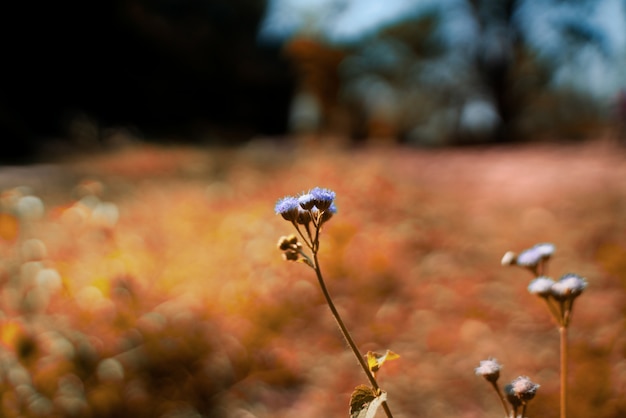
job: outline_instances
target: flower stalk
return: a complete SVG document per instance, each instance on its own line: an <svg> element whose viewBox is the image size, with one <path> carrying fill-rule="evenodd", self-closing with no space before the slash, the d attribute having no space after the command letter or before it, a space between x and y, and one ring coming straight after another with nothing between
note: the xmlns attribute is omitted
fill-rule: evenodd
<svg viewBox="0 0 626 418"><path fill-rule="evenodd" d="M560 418L567 418L567 399L568 385L567 379L568 373L567 369L568 361L568 328L571 322L573 308L575 299L582 294L587 285L586 279L572 273L565 274L557 282L546 276L548 262L555 250L555 245L548 243L541 243L523 251L517 255L509 250L502 259L502 265L516 265L528 269L535 277L528 286L528 291L545 300L548 309L559 329L560 377Z"/></svg>
<svg viewBox="0 0 626 418"><path fill-rule="evenodd" d="M280 238L278 245L279 249L283 251L283 256L286 260L303 262L315 271L316 277L327 304L343 336L357 360L360 366L366 375L376 397L383 394L370 367L364 357L360 352L354 340L339 313L333 301L322 274L318 258L318 254L320 246L320 233L322 225L330 219L337 212L334 203L335 193L327 189L315 188L299 197L286 197L278 201L275 208L276 213L280 215L294 226L299 236L310 251L310 256L303 250L303 246L295 235ZM381 405L386 414L387 418L394 418L385 400L382 398Z"/></svg>

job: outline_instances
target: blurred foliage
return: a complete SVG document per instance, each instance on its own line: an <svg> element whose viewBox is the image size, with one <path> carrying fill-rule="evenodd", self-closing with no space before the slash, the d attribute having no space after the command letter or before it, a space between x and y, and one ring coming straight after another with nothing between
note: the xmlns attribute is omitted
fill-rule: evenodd
<svg viewBox="0 0 626 418"><path fill-rule="evenodd" d="M262 38L283 44L298 80L312 80L311 73L325 75L316 82L297 85L291 111L291 131L305 135L317 134L423 145L439 145L536 140L554 136L571 139L591 137L610 121L607 109L610 102L615 100L624 80L619 70L626 64L620 23L610 19L625 12L615 3L601 2L591 8L578 3L559 4L528 1L418 1L390 4L384 14L374 2L315 3L271 0L261 27ZM310 46L308 54L291 54L292 45L304 43ZM333 52L344 58L333 67L323 57ZM327 81L337 78L336 88L330 96ZM592 57L594 66L585 65ZM335 100L330 106L328 97Z"/></svg>

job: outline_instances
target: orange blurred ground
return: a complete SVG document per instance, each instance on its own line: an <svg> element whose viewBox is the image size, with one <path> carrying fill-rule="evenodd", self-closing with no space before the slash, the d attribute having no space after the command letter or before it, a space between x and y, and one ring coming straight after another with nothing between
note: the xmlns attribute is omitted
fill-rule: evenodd
<svg viewBox="0 0 626 418"><path fill-rule="evenodd" d="M626 334L626 151L606 142L431 150L396 148L331 149L287 147L268 142L237 149L207 149L136 147L114 153L78 158L61 164L0 171L3 216L0 220L1 331L0 370L2 416L89 417L293 417L346 416L351 391L366 380L345 346L316 285L313 273L305 265L283 262L275 245L279 236L292 233L290 225L272 212L276 199L320 185L336 191L338 212L324 229L320 261L331 293L362 351L391 349L402 357L385 365L378 377L395 417L501 417L498 400L474 371L480 360L495 356L503 365L502 383L524 374L542 386L528 409L528 417L558 417L558 333L544 305L525 290L532 276L522 269L500 266L501 255L549 240L558 247L549 272L555 278L572 271L588 278L589 287L577 302L570 337L571 417L617 418L626 415ZM36 202L22 199L27 196L39 198L45 210L37 212Z"/></svg>

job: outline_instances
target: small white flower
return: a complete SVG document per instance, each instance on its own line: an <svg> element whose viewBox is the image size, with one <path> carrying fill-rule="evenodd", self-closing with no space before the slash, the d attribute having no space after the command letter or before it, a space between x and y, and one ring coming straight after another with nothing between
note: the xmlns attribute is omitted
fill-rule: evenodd
<svg viewBox="0 0 626 418"><path fill-rule="evenodd" d="M586 279L572 273L568 273L561 277L558 282L554 283L551 288L551 294L558 300L573 299L580 295L587 286Z"/></svg>
<svg viewBox="0 0 626 418"><path fill-rule="evenodd" d="M539 243L541 244L536 244L534 247L535 249L544 259L552 256L554 253L556 249L555 245L551 243Z"/></svg>
<svg viewBox="0 0 626 418"><path fill-rule="evenodd" d="M532 247L521 252L517 257L516 263L520 266L527 267L535 267L541 262L550 258L553 254L555 250L555 246L550 243L540 243Z"/></svg>
<svg viewBox="0 0 626 418"><path fill-rule="evenodd" d="M550 295L552 288L555 283L551 278L545 276L541 276L531 281L528 287L528 291L532 294L536 294L539 296L545 297Z"/></svg>
<svg viewBox="0 0 626 418"><path fill-rule="evenodd" d="M533 399L535 395L537 390L541 386L531 381L527 376L520 376L515 379L508 385L505 388L505 390L510 397L514 397L524 403Z"/></svg>
<svg viewBox="0 0 626 418"><path fill-rule="evenodd" d="M502 366L498 363L496 359L491 358L489 359L480 361L480 365L475 370L476 375L483 376L487 380L494 383L498 380Z"/></svg>

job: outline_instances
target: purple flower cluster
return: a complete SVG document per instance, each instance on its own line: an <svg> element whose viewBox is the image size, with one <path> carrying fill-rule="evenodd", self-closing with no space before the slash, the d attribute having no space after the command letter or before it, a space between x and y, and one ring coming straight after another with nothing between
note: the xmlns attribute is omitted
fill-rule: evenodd
<svg viewBox="0 0 626 418"><path fill-rule="evenodd" d="M312 221L325 222L338 211L334 203L336 195L334 191L324 188L316 187L296 197L292 196L287 196L279 199L275 206L275 210L276 214L280 214L283 218L291 222L302 224L307 224Z"/></svg>

